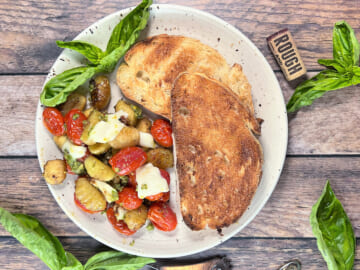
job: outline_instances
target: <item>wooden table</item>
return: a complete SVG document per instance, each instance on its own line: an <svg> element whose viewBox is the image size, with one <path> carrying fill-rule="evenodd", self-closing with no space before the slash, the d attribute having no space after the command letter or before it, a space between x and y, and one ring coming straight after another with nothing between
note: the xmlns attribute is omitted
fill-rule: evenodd
<svg viewBox="0 0 360 270"><path fill-rule="evenodd" d="M46 74L61 51L55 44L56 40L70 40L89 25L101 18L120 9L137 4L140 0L132 1L111 0L103 1L83 1L79 0L61 1L16 1L0 0L0 120L2 127L0 131L0 168L1 174L0 191L0 206L14 212L21 212L35 216L53 233L58 237L65 247L83 262L95 253L108 248L85 234L63 213L51 195L41 175L36 153L34 128L36 106ZM304 269L326 269L326 265L319 252L309 224L309 216L312 206L320 195L326 180L330 180L336 194L343 204L352 222L356 235L360 237L360 207L359 202L360 178L360 87L350 87L327 94L310 107L302 109L296 114L289 115L289 142L286 162L277 187L264 209L243 231L224 243L203 253L197 254L192 258L204 258L211 255L228 255L235 269L274 269L287 260L297 258L301 260ZM335 22L344 18L353 27L360 40L360 1L277 1L269 0L247 1L226 0L214 1L196 0L192 1L178 0L168 1L162 0L155 3L170 3L190 6L212 13L237 27L256 44L271 65L281 85L286 102L295 88L285 80L266 44L266 37L283 28L290 28L308 70L308 76L312 76L323 68L317 64L317 58L332 58L332 29ZM41 261L0 228L0 269L48 269ZM357 254L354 269L360 269L360 247Z"/></svg>

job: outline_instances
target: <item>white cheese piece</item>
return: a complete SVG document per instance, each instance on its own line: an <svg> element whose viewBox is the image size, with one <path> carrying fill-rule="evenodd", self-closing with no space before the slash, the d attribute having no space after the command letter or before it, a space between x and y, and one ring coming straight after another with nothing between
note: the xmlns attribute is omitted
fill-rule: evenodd
<svg viewBox="0 0 360 270"><path fill-rule="evenodd" d="M105 116L107 117L106 121L101 121L96 124L90 132L89 137L90 140L99 143L106 143L112 141L118 135L121 130L125 125L119 120L122 116L127 117L129 117L127 113L121 110L113 114L109 114Z"/></svg>
<svg viewBox="0 0 360 270"><path fill-rule="evenodd" d="M139 142L140 146L148 148L155 148L156 146L155 142L154 141L153 137L150 133L140 132L140 138Z"/></svg>
<svg viewBox="0 0 360 270"><path fill-rule="evenodd" d="M116 209L115 214L114 212L115 216L115 217L117 221L122 220L124 219L125 213L126 215L127 210L119 206Z"/></svg>
<svg viewBox="0 0 360 270"><path fill-rule="evenodd" d="M73 159L77 159L81 158L86 154L87 148L83 146L78 146L73 144L67 139L63 145L62 147L62 151L65 152L69 153L69 155L71 155Z"/></svg>
<svg viewBox="0 0 360 270"><path fill-rule="evenodd" d="M136 170L136 175L137 187L138 197L142 199L148 196L154 195L158 194L162 192L169 192L169 187L166 179L161 176L159 168L155 167L150 163L149 163L141 167Z"/></svg>
<svg viewBox="0 0 360 270"><path fill-rule="evenodd" d="M91 179L90 183L101 191L105 198L107 202L111 203L119 199L118 192L113 187L106 183L102 181L94 179Z"/></svg>

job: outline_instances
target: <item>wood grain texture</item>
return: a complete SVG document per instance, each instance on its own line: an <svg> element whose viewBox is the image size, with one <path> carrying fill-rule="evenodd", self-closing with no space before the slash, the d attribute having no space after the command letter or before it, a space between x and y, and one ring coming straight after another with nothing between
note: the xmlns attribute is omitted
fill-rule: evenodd
<svg viewBox="0 0 360 270"><path fill-rule="evenodd" d="M280 70L266 44L266 37L279 30L287 27L293 35L306 67L311 70L320 68L316 61L319 58L330 58L332 54L332 32L333 24L339 20L346 19L354 28L360 38L360 28L358 18L360 7L356 2L344 0L340 1L315 1L305 0L299 5L297 1L290 0L286 1L259 0L253 1L248 0L240 2L223 0L219 1L201 0L192 1L180 0L158 0L155 4L167 3L185 5L209 12L221 18L240 29L245 35L251 39L262 52L275 70ZM48 0L42 1L14 1L0 0L0 26L2 37L0 41L0 51L2 58L0 65L0 74L11 73L28 73L47 72L61 51L55 44L55 40L71 40L85 28L105 16L124 8L135 5L141 1L118 1L114 0L104 1L52 1Z"/></svg>
<svg viewBox="0 0 360 270"><path fill-rule="evenodd" d="M228 241L216 247L202 253L173 260L170 262L179 261L189 261L193 262L194 259L201 260L214 256L226 255L230 262L233 269L260 270L258 269L276 270L287 261L295 258L301 261L302 265L302 269L313 270L326 269L326 265L319 252L316 245L316 240L312 239L279 239L233 238ZM33 254L18 243L15 239L8 237L0 237L0 269L5 270L47 270L47 266ZM64 246L65 250L70 252L78 258L83 263L95 253L109 249L93 239L87 238L67 238L61 237L60 240ZM360 270L360 253L359 240L358 238L354 270ZM150 270L150 267L144 267L143 270Z"/></svg>
<svg viewBox="0 0 360 270"><path fill-rule="evenodd" d="M360 102L359 87L356 86L327 93L320 99L315 101L313 105L302 109L295 114L289 114L289 135L288 154L293 155L324 154L328 155L335 154L360 154ZM0 156L32 156L36 155L35 134L35 122L36 108L44 80L46 76L41 75L37 76L32 75L30 76L0 76L0 104L0 121L2 124L2 129L0 129L0 139L5 143L0 144ZM285 81L281 73L276 73L282 89L286 102L290 97L294 91L294 87ZM309 73L310 77L316 73Z"/></svg>
<svg viewBox="0 0 360 270"><path fill-rule="evenodd" d="M360 157L333 158L287 158L284 169L278 184L268 203L255 219L242 231L237 235L243 237L313 237L309 223L309 217L312 205L316 202L321 193L326 180L329 179L336 195L342 203L354 227L356 235L360 238L360 209L358 205L358 190L360 190ZM0 181L0 190L7 190L0 193L1 206L12 212L20 212L32 215L39 219L53 234L60 236L86 236L62 211L55 201L42 178L37 160L32 158L26 159L16 159L0 159L0 167L4 181ZM9 235L1 227L0 236Z"/></svg>

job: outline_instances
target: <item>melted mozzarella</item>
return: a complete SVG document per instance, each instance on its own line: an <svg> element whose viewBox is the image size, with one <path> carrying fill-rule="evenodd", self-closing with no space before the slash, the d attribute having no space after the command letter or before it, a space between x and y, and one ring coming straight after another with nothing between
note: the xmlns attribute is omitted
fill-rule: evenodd
<svg viewBox="0 0 360 270"><path fill-rule="evenodd" d="M142 199L148 196L154 195L158 194L162 192L167 192L169 191L169 187L166 180L161 176L159 168L155 167L150 163L147 164L141 167L136 170L136 175L137 187L138 197Z"/></svg>
<svg viewBox="0 0 360 270"><path fill-rule="evenodd" d="M125 125L119 120L122 117L128 117L127 113L121 110L113 114L109 114L105 117L107 117L106 121L101 121L96 124L90 132L89 137L89 139L97 143L106 143L111 141L114 140L121 130Z"/></svg>
<svg viewBox="0 0 360 270"><path fill-rule="evenodd" d="M69 155L71 155L73 159L77 159L81 158L86 154L87 148L83 146L78 146L73 144L68 140L66 140L62 147L62 151L65 152L69 153Z"/></svg>
<svg viewBox="0 0 360 270"><path fill-rule="evenodd" d="M140 132L139 131L140 135L139 145L148 148L155 148L156 146L155 142L154 141L153 137L150 133Z"/></svg>

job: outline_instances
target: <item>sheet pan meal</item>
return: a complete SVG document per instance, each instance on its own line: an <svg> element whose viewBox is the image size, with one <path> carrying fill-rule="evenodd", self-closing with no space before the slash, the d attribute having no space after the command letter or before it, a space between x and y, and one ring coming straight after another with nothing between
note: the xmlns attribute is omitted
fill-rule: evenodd
<svg viewBox="0 0 360 270"><path fill-rule="evenodd" d="M76 174L74 204L89 215L105 213L109 221L119 233L130 236L140 230L154 228L163 231L175 230L180 219L192 230L214 229L219 231L237 221L249 206L261 178L263 155L259 141L261 120L255 117L251 93L251 87L239 64L228 65L225 59L214 49L193 38L163 34L153 36L134 44L125 54L116 74L117 87L111 89L107 73L93 76L81 84L90 91L87 96L76 90L56 105L43 107L43 124L54 137L54 142L63 153L63 159L49 160L45 163L43 176L50 185L62 184L68 174ZM170 180L168 169L174 167L176 171L176 184L182 217L177 217L174 210L169 206L170 192L169 188ZM107 108L113 91L121 91L124 97L117 102L115 108ZM150 117L142 111L149 111L158 117Z"/></svg>

